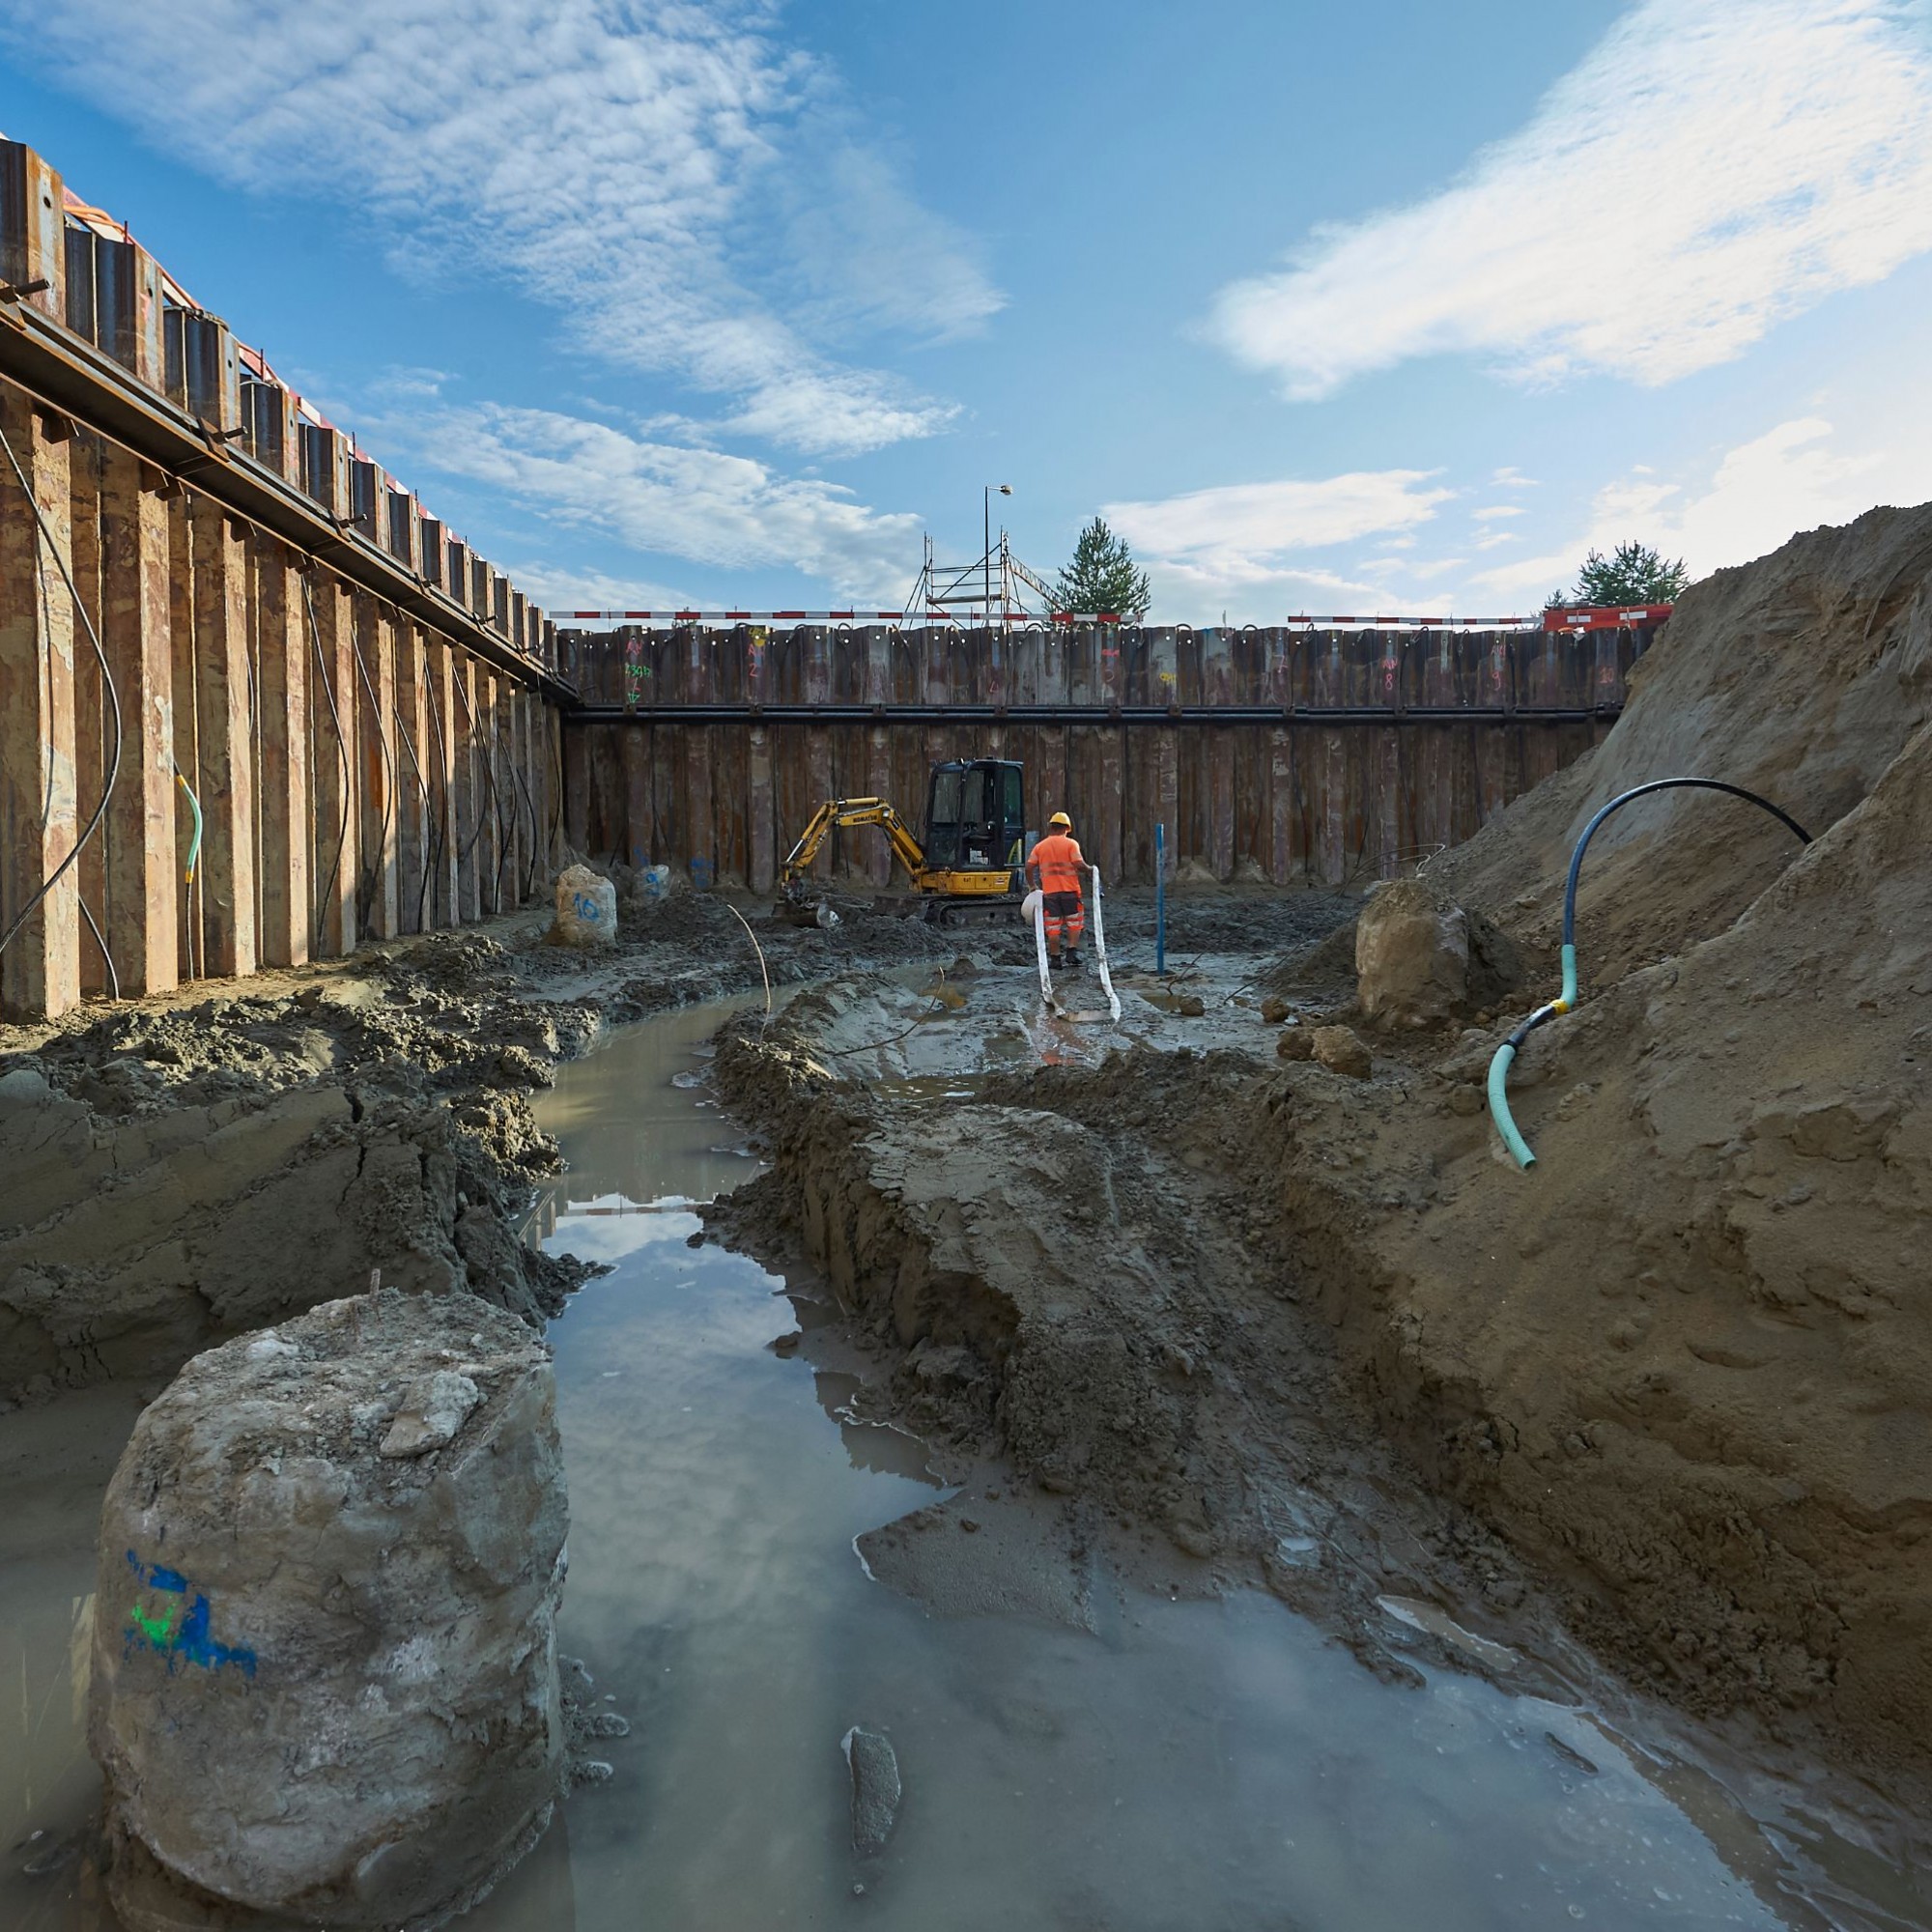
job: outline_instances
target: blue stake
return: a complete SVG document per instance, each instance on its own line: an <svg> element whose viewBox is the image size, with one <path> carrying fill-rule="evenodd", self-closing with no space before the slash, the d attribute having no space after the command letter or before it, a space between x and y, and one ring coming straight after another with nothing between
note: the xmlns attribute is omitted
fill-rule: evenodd
<svg viewBox="0 0 1932 1932"><path fill-rule="evenodd" d="M1164 836L1164 824L1157 822L1155 832L1156 893L1156 977L1164 977L1165 966Z"/></svg>

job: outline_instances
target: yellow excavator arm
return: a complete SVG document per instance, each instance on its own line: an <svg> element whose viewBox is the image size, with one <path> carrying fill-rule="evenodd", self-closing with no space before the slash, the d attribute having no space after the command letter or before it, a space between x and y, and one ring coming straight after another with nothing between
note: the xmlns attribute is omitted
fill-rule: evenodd
<svg viewBox="0 0 1932 1932"><path fill-rule="evenodd" d="M926 869L925 852L891 803L877 797L827 800L816 810L797 842L786 856L780 872L781 886L789 888L801 882L833 828L877 824L885 831L894 853L917 884Z"/></svg>

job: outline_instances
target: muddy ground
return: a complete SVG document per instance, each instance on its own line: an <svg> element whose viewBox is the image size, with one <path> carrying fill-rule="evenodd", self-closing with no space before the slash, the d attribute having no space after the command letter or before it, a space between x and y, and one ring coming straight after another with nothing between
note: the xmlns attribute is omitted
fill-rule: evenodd
<svg viewBox="0 0 1932 1932"><path fill-rule="evenodd" d="M545 945L549 915L526 912L475 929L368 949L348 962L196 987L185 996L83 1009L52 1027L0 1029L0 1403L16 1403L110 1380L156 1388L195 1350L371 1283L433 1292L464 1289L534 1321L556 1310L578 1275L518 1237L533 1183L555 1167L555 1147L534 1127L526 1097L605 1029L687 1002L792 986L851 967L947 964L970 947L984 961L1029 958L1030 939L1015 928L943 929L838 895L844 918L829 930L778 921L767 904L686 892L647 900L625 874L619 945L589 955ZM1199 951L1236 931L1258 952L1325 932L1349 909L1321 895L1197 895L1178 902L1176 933ZM1145 895L1120 900L1121 944L1151 953L1151 904Z"/></svg>

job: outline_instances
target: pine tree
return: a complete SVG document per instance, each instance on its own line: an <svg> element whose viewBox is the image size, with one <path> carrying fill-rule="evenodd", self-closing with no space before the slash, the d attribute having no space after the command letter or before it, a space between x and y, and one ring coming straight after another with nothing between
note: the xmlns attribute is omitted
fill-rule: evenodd
<svg viewBox="0 0 1932 1932"><path fill-rule="evenodd" d="M1126 543L1113 534L1103 518L1096 516L1080 533L1070 564L1061 572L1054 591L1058 610L1076 614L1112 614L1138 622L1151 603L1151 586L1147 573L1136 566Z"/></svg>
<svg viewBox="0 0 1932 1932"><path fill-rule="evenodd" d="M1605 558L1600 551L1592 549L1579 572L1575 593L1559 591L1548 600L1551 607L1566 604L1595 607L1673 603L1690 582L1682 559L1667 562L1657 550L1634 541L1619 545L1612 556Z"/></svg>

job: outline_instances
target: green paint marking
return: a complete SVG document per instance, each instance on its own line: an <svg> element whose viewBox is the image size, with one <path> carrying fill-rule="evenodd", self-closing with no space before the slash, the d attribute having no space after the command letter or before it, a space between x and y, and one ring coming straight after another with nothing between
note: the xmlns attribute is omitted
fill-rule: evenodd
<svg viewBox="0 0 1932 1932"><path fill-rule="evenodd" d="M130 1610L133 1620L156 1648L164 1647L174 1614L174 1605L167 1606L158 1617L149 1618L138 1604Z"/></svg>

